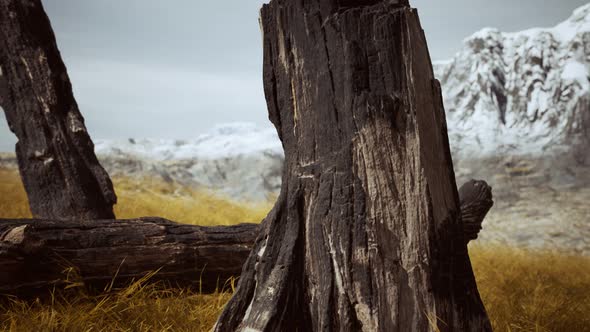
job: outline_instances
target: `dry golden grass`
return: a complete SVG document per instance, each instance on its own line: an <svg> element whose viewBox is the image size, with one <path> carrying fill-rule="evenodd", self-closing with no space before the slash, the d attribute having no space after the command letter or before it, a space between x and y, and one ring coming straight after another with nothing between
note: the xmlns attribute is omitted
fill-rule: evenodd
<svg viewBox="0 0 590 332"><path fill-rule="evenodd" d="M107 290L101 295L90 296L82 286L54 293L43 300L24 301L14 298L8 298L0 302L0 331L26 332L37 331L41 332L60 331L133 331L141 332L154 331L208 331L213 325L222 308L232 295L228 292L222 292L206 295L175 289L168 289L160 284L147 283L142 279L121 290Z"/></svg>
<svg viewBox="0 0 590 332"><path fill-rule="evenodd" d="M20 177L16 171L0 168L0 218L30 218L31 214L28 205L28 200L23 186Z"/></svg>
<svg viewBox="0 0 590 332"><path fill-rule="evenodd" d="M178 184L168 183L158 179L144 178L126 178L116 177L113 181L118 198L118 203L115 207L116 218L125 219L152 216L158 216L182 223L209 226L218 225L229 225L247 222L260 222L271 208L271 203L263 204L236 203L206 191L198 191ZM28 207L28 201L17 171L0 168L0 218L30 218L31 214Z"/></svg>
<svg viewBox="0 0 590 332"><path fill-rule="evenodd" d="M512 248L473 246L470 250L474 270L481 295L495 330L516 332L527 331L543 332L548 331L579 332L590 331L590 257L573 256L565 254L542 252L536 252Z"/></svg>
<svg viewBox="0 0 590 332"><path fill-rule="evenodd" d="M114 178L113 182L118 196L118 203L115 207L115 213L118 219L134 218L148 216L158 216L182 223L206 226L221 225L229 225L247 222L261 222L271 208L273 204L256 204L238 203L206 191L199 191L173 183L167 183L157 179L143 178L144 179Z"/></svg>
<svg viewBox="0 0 590 332"><path fill-rule="evenodd" d="M474 269L482 297L496 331L520 332L525 331L584 332L590 329L590 258L551 253L534 252L508 248L475 246L470 248ZM7 297L0 302L0 330L11 331L208 331L231 294L222 292L210 295L201 295L182 290L169 289L160 285L148 284L141 280L124 289L108 290L99 295L89 295L82 286L55 293L48 300L24 301ZM130 218L148 215L157 215L181 222L208 225L221 225L247 221L260 221L271 205L250 208L244 204L235 204L204 192L197 192L157 181L120 179L114 179L120 201L116 211L119 218ZM0 218L30 217L26 203L26 197L16 173L0 169Z"/></svg>

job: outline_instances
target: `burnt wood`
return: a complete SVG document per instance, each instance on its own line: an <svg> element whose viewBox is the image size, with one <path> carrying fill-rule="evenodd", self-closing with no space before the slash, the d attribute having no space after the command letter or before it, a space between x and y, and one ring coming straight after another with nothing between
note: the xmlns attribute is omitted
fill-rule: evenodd
<svg viewBox="0 0 590 332"><path fill-rule="evenodd" d="M43 293L48 287L67 285L65 271L73 267L87 285L97 289L114 281L122 286L133 279L139 279L151 272L160 270L151 281L164 280L173 286L192 286L207 292L223 287L224 283L231 277L239 275L259 230L259 225L249 224L221 227L203 227L178 224L161 218L143 218L134 220L53 221L47 220L0 220L0 293L22 294L26 295Z"/></svg>
<svg viewBox="0 0 590 332"><path fill-rule="evenodd" d="M263 223L263 228L245 265L236 291L215 326L216 331L490 331L491 326L478 292L468 255L455 180L439 83L434 77L425 38L416 10L409 7L407 1L273 0L260 10L264 49L263 78L269 117L277 129L285 151L285 164L281 191L275 206Z"/></svg>
<svg viewBox="0 0 590 332"><path fill-rule="evenodd" d="M98 289L114 280L116 284L125 285L134 279L138 280L150 272L159 271L150 281L166 281L173 286L189 286L206 292L215 290L217 286L222 285L231 277L238 277L260 229L260 225L250 224L222 227L204 227L178 224L159 218L144 218L135 220L54 221L46 220L0 220L0 293L39 295L46 290L67 285L67 270L73 268L84 283ZM470 181L462 187L461 213L464 220L470 220L479 227L466 227L465 238L475 238L472 232L481 230L481 222L491 206L491 188L483 181ZM479 190L467 191L476 182ZM473 195L468 192L478 192Z"/></svg>
<svg viewBox="0 0 590 332"><path fill-rule="evenodd" d="M470 180L459 189L460 204L462 221L463 221L464 237L467 242L477 239L479 233L482 228L482 224L485 217L494 204L493 201L492 189L485 181L479 180Z"/></svg>
<svg viewBox="0 0 590 332"><path fill-rule="evenodd" d="M17 136L16 152L20 172L29 200L31 211L36 218L53 219L114 219L113 206L117 201L110 178L98 161L94 153L94 146L90 138L72 92L72 87L64 64L61 58L50 22L39 0L0 0L0 107L4 110L10 130Z"/></svg>

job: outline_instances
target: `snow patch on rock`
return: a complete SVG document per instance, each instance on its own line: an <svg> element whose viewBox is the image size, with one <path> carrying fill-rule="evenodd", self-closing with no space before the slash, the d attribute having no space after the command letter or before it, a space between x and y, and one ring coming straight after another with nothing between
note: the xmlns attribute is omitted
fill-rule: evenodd
<svg viewBox="0 0 590 332"><path fill-rule="evenodd" d="M576 10L568 20L552 28L536 28L519 32L505 33L493 28L484 28L466 39L463 47L452 60L434 62L435 75L441 82L447 112L449 135L454 155L460 158L485 157L510 154L539 156L567 151L572 144L584 139L582 127L590 126L586 113L590 110L588 103L590 96L590 3Z"/></svg>
<svg viewBox="0 0 590 332"><path fill-rule="evenodd" d="M251 123L231 123L217 126L208 132L190 140L152 139L131 139L123 141L111 140L96 140L95 147L95 152L100 155L127 155L141 158L161 161L190 159L211 160L244 156L250 156L262 153L283 154L282 146L275 129L270 126L263 128Z"/></svg>

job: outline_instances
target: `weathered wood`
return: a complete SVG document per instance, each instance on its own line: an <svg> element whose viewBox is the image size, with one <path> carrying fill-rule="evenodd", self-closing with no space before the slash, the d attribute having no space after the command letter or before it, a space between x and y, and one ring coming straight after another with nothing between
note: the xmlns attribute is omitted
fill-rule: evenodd
<svg viewBox="0 0 590 332"><path fill-rule="evenodd" d="M0 293L11 293L30 294L54 285L62 285L66 277L62 271L73 266L86 284L100 286L110 283L116 275L116 282L125 283L133 278L138 279L153 271L161 269L153 280L165 280L173 285L188 286L202 286L204 292L215 290L217 285L222 286L231 276L238 276L259 230L259 225L250 224L222 227L205 227L182 225L158 218L144 218L135 220L48 221L44 220L0 220Z"/></svg>
<svg viewBox="0 0 590 332"><path fill-rule="evenodd" d="M482 224L485 217L493 205L492 189L485 181L479 180L470 180L459 189L459 193L461 213L461 217L463 222L464 236L466 242L477 239L479 233L482 228Z"/></svg>
<svg viewBox="0 0 590 332"><path fill-rule="evenodd" d="M136 220L69 221L27 220L0 220L0 293L32 293L63 284L66 277L62 271L69 268L79 271L81 280L88 284L100 285L111 282L119 269L116 280L121 284L143 277L147 272L161 270L152 280L165 280L175 285L200 287L205 291L214 290L217 285L232 276L238 277L250 250L253 246L260 228L256 223L224 227L204 227L178 224L158 218L144 218ZM461 188L461 213L464 220L473 220L465 224L465 239L474 239L481 228L481 224L491 205L491 188L483 181L470 181ZM480 190L469 191L474 186ZM479 194L467 194L475 191Z"/></svg>
<svg viewBox="0 0 590 332"><path fill-rule="evenodd" d="M276 127L285 149L285 166L280 197L264 223L263 228L245 265L236 292L217 322L215 331L488 331L491 327L479 295L468 256L448 140L440 87L434 77L425 39L416 10L410 8L405 1L378 0L364 1L317 0L306 1L273 0L261 10L264 50L264 84L270 119Z"/></svg>
<svg viewBox="0 0 590 332"><path fill-rule="evenodd" d="M49 20L44 11L40 0L0 0L0 105L4 111L10 128L17 136L16 152L21 176L28 195L31 211L35 217L47 219L114 219L112 206L117 202L110 178L98 161L94 153L94 148L73 95L70 81L64 64L61 58Z"/></svg>

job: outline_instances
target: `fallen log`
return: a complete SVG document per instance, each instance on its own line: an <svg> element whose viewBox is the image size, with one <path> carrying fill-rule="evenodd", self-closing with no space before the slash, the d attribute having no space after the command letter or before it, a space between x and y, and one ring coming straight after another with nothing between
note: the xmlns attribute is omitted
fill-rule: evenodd
<svg viewBox="0 0 590 332"><path fill-rule="evenodd" d="M131 220L107 220L59 221L28 219L18 220L0 219L0 293L23 294L35 294L41 289L68 284L66 271L74 267L84 284L100 288L114 280L121 285L142 277L150 272L159 270L152 280L164 280L172 285L200 287L203 292L213 291L231 277L238 277L260 230L260 224L244 224L233 226L207 227L180 224L160 218L150 217ZM461 214L464 220L464 239L475 239L485 216L493 204L491 188L483 181L469 181L459 190L461 202Z"/></svg>
<svg viewBox="0 0 590 332"><path fill-rule="evenodd" d="M175 286L202 286L204 292L212 291L233 276L238 276L256 238L260 226L252 224L221 227L203 227L178 224L161 218L143 218L134 220L96 220L74 221L28 220L0 220L0 293L23 294L35 294L39 289L54 285L61 286L67 284L65 271L73 266L86 285L102 287L115 279L119 285L134 279L138 279L150 272L160 269L153 280L165 280Z"/></svg>

